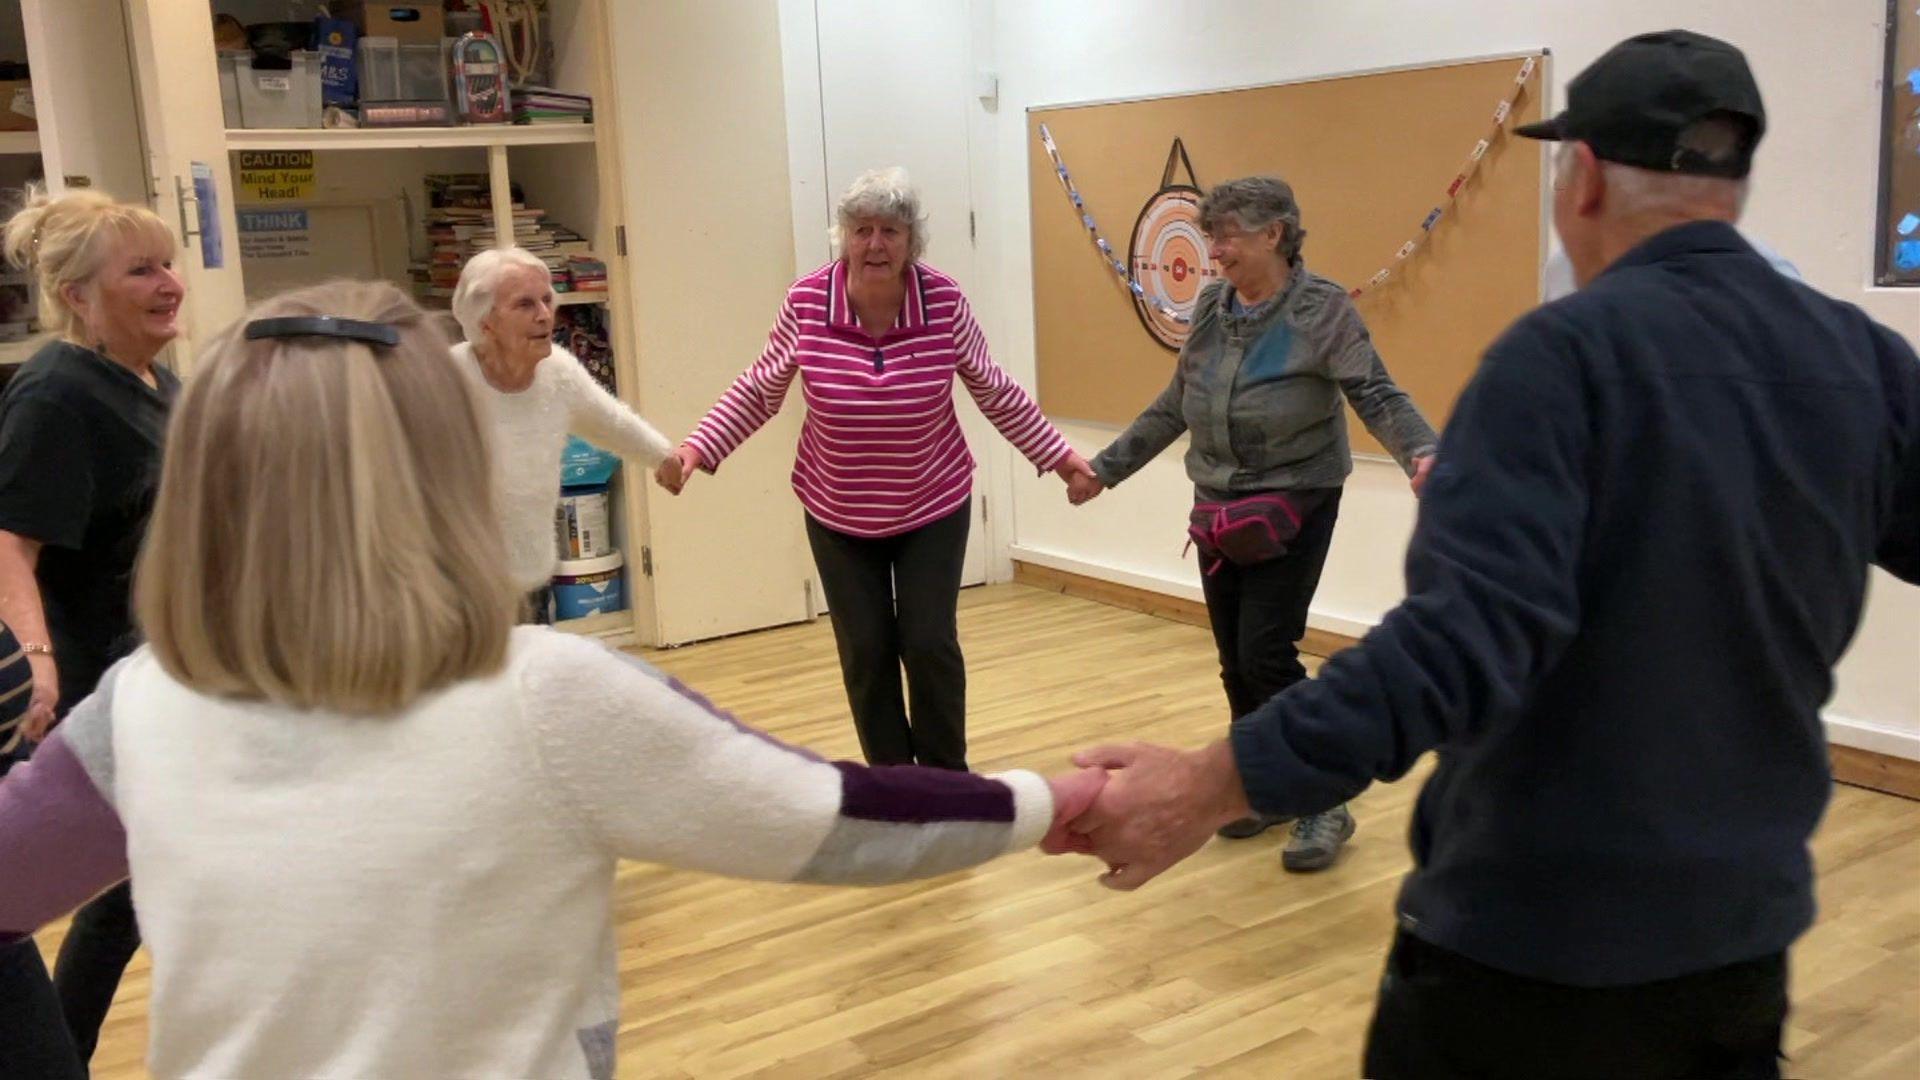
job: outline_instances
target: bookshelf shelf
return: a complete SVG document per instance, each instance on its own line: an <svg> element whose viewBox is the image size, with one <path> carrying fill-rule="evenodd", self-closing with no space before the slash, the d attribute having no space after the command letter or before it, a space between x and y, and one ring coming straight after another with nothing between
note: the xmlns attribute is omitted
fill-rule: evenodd
<svg viewBox="0 0 1920 1080"><path fill-rule="evenodd" d="M49 340L49 335L41 334L23 340L7 342L0 342L0 365L9 365L22 363L31 358L33 354Z"/></svg>
<svg viewBox="0 0 1920 1080"><path fill-rule="evenodd" d="M573 619L561 620L553 624L555 629L578 634L605 637L633 634L633 619L632 612L623 610Z"/></svg>
<svg viewBox="0 0 1920 1080"><path fill-rule="evenodd" d="M229 150L386 150L415 148L500 147L594 143L595 129L591 123L535 125L478 125L435 128L344 129L227 129L226 142Z"/></svg>

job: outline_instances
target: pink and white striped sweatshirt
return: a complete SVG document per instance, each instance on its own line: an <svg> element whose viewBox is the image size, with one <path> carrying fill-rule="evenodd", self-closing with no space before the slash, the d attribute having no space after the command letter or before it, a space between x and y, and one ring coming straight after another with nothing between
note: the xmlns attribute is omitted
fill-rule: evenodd
<svg viewBox="0 0 1920 1080"><path fill-rule="evenodd" d="M862 328L849 300L846 262L838 259L800 278L790 288L760 359L738 378L687 439L709 472L779 411L797 372L807 407L791 479L804 508L825 526L858 537L883 537L907 532L950 514L969 499L974 464L953 405L952 382L956 372L984 414L1010 443L1042 473L1058 466L1072 450L1027 393L993 361L966 298L952 278L921 263L910 265L905 301L893 326L877 341Z"/></svg>

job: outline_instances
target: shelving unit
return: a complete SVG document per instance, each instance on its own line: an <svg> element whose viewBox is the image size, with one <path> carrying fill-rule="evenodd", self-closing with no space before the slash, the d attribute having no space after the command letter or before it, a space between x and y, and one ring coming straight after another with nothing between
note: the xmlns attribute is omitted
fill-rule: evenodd
<svg viewBox="0 0 1920 1080"><path fill-rule="evenodd" d="M593 144L597 137L593 124L514 125L501 124L427 128L300 129L226 129L226 140L229 150L305 150L330 151L465 148Z"/></svg>
<svg viewBox="0 0 1920 1080"><path fill-rule="evenodd" d="M526 202L587 237L596 256L608 264L608 289L556 295L556 306L603 305L615 358L615 382L622 398L635 401L636 379L623 264L619 266L621 194L610 163L619 160L610 123L494 124L409 128L317 129L219 128L234 172L235 203L249 211L312 208L312 224L299 229L307 250L333 249L296 270L283 261L269 278L266 265L242 255L241 270L279 289L308 271L335 276L365 248L346 250L340 232L329 233L319 220L371 222L377 272L390 277L399 235L408 236L408 256L418 258L427 208L421 177L429 173L484 173L492 193L491 224L501 243L513 242L513 190L522 189ZM647 469L630 464L614 477L614 542L625 556L627 611L557 623L558 629L604 637L620 644L652 636L651 589L643 577L645 533L642 512ZM607 33L607 0L548 0L547 38L554 50L549 85L592 96L611 116L612 78ZM313 179L293 198L250 198L239 180L239 153L249 151L307 151L313 153Z"/></svg>
<svg viewBox="0 0 1920 1080"><path fill-rule="evenodd" d="M23 340L7 342L0 342L0 365L11 365L25 363L48 339L47 335L41 334Z"/></svg>
<svg viewBox="0 0 1920 1080"><path fill-rule="evenodd" d="M608 637L631 633L632 627L632 611L620 611L560 621L553 624L556 629L586 635Z"/></svg>
<svg viewBox="0 0 1920 1080"><path fill-rule="evenodd" d="M21 198L27 185L45 173L39 130L0 131L0 204L13 205ZM5 314L0 320L9 323L9 333L37 327L36 292L32 274L0 267L0 287L6 288ZM26 49L24 12L19 0L0 0L0 19L6 22L5 33L0 35L8 43L0 58L10 63L31 62ZM31 337L16 341L0 342L0 365L13 365L26 361L43 342L44 337L36 332ZM9 113L9 119L18 123L20 118Z"/></svg>

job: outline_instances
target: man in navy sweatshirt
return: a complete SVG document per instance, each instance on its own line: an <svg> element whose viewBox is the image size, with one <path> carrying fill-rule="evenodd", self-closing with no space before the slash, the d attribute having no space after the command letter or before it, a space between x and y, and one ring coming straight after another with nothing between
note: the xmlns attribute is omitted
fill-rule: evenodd
<svg viewBox="0 0 1920 1080"><path fill-rule="evenodd" d="M1920 362L1909 344L1859 311L1777 273L1735 230L1765 112L1743 54L1724 42L1676 30L1632 38L1611 50L1569 84L1567 111L1518 133L1558 142L1553 215L1582 288L1523 317L1490 348L1445 431L1407 557L1407 599L1358 645L1234 725L1229 739L1193 753L1141 745L1096 748L1079 760L1114 770L1098 804L1074 824L1075 846L1108 862L1107 884L1132 889L1200 847L1214 827L1251 812L1288 817L1323 811L1439 752L1410 831L1414 858L1368 1044L1365 1076L1775 1076L1787 1003L1785 951L1815 916L1809 842L1831 786L1819 711L1861 613L1871 564L1920 582Z"/></svg>

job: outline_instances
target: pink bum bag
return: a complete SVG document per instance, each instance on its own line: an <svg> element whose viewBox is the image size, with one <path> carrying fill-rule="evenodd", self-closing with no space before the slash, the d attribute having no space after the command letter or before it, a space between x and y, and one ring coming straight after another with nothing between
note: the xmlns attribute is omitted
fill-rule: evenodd
<svg viewBox="0 0 1920 1080"><path fill-rule="evenodd" d="M1215 574L1224 560L1240 566L1256 565L1284 555L1306 519L1326 497L1319 491L1261 493L1226 502L1197 502L1190 513L1189 546L1200 549L1205 574Z"/></svg>

